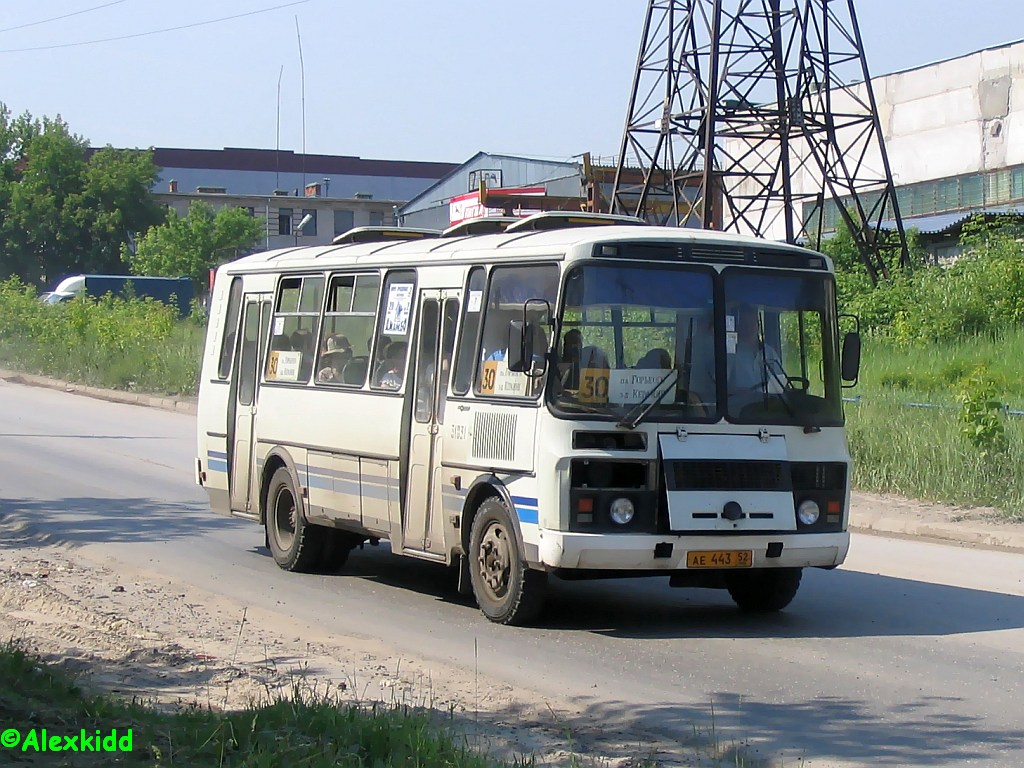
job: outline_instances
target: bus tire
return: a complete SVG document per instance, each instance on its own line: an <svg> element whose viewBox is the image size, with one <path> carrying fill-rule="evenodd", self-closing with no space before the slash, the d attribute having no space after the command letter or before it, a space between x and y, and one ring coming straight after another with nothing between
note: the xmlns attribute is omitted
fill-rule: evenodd
<svg viewBox="0 0 1024 768"><path fill-rule="evenodd" d="M489 497L478 506L471 528L469 561L472 590L478 605L485 616L492 622L509 625L520 625L528 623L537 617L542 610L547 584L547 573L529 569L522 558L510 512L506 504L497 497Z"/></svg>
<svg viewBox="0 0 1024 768"><path fill-rule="evenodd" d="M324 547L327 529L310 525L304 520L298 496L289 469L281 467L274 472L268 488L265 521L267 539L272 556L279 567L290 572L310 572L316 570Z"/></svg>
<svg viewBox="0 0 1024 768"><path fill-rule="evenodd" d="M741 610L749 612L773 612L781 610L788 606L797 593L801 580L802 568L772 568L728 573L727 586L730 596Z"/></svg>

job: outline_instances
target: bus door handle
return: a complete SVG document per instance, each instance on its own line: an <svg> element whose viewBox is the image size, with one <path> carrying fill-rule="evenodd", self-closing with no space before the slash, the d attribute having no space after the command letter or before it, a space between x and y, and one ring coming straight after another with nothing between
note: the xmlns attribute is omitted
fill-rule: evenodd
<svg viewBox="0 0 1024 768"><path fill-rule="evenodd" d="M470 406L466 405L458 405L458 410L462 412L465 412L470 410Z"/></svg>
<svg viewBox="0 0 1024 768"><path fill-rule="evenodd" d="M439 425L436 423L431 423L429 430L430 435L437 435L439 432Z"/></svg>

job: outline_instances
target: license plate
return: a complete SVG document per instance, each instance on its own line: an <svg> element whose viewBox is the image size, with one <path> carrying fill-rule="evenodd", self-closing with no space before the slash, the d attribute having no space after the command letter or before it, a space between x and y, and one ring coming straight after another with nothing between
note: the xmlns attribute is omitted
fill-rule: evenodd
<svg viewBox="0 0 1024 768"><path fill-rule="evenodd" d="M712 551L687 551L687 568L743 568L752 566L752 550L714 550Z"/></svg>

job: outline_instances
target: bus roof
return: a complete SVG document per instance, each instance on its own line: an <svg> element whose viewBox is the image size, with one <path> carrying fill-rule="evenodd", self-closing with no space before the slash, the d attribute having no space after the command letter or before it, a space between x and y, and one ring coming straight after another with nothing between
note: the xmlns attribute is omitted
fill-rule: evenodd
<svg viewBox="0 0 1024 768"><path fill-rule="evenodd" d="M629 224L600 226L578 226L569 228L442 238L431 237L415 240L396 240L317 246L291 247L248 255L223 266L230 273L251 271L349 268L357 266L370 266L468 261L500 261L560 257L570 249L582 246L625 244L643 244L688 245L693 251L704 251L703 261L714 260L742 263L744 252L774 253L782 260L790 258L796 268L809 259L821 260L821 270L831 263L819 253L800 247L732 233L686 228ZM602 255L613 256L610 250Z"/></svg>
<svg viewBox="0 0 1024 768"><path fill-rule="evenodd" d="M410 228L375 226L364 226L350 229L334 238L331 243L336 245L352 243L376 242L397 240L402 241L437 237L441 234L440 230L420 228Z"/></svg>

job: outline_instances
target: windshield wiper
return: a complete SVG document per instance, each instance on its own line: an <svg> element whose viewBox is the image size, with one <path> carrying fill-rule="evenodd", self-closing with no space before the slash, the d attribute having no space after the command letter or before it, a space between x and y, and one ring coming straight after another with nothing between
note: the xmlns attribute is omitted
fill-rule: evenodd
<svg viewBox="0 0 1024 768"><path fill-rule="evenodd" d="M667 382L669 378L674 376L673 385L678 378L679 368L673 368L649 391L645 394L643 398L626 413L616 426L634 430L656 405L660 403L671 388L667 387L655 397L661 387Z"/></svg>

